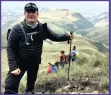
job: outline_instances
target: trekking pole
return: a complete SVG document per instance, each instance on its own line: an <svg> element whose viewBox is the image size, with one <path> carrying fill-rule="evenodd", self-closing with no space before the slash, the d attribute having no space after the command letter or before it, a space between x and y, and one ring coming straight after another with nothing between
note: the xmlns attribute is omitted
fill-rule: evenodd
<svg viewBox="0 0 111 95"><path fill-rule="evenodd" d="M70 39L69 41L68 39L68 44L70 44L70 48L69 55L69 62L68 75L68 79L69 81L70 73L70 67L71 55L71 49L72 43L72 39ZM74 33L70 32L71 35Z"/></svg>

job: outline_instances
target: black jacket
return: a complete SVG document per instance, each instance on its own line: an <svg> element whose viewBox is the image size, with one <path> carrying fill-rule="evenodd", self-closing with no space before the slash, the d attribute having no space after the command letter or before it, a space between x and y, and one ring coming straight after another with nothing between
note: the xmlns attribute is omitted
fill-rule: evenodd
<svg viewBox="0 0 111 95"><path fill-rule="evenodd" d="M17 69L18 67L17 61L21 59L25 59L25 57L30 57L27 59L26 60L30 59L30 61L33 55L33 59L34 58L37 60L32 59L35 61L38 61L38 59L40 64L41 62L41 56L42 52L43 40L47 39L51 39L50 40L59 42L60 41L65 41L69 40L69 36L66 34L57 34L47 27L46 24L43 25L39 23L37 27L34 29L33 30L25 24L24 20L23 22L24 26L26 32L30 34L31 32L36 30L40 32L41 33L36 34L38 35L33 35L33 40L34 40L32 43L30 39L29 40L27 36L27 38L30 44L31 43L31 45L23 45L23 44L25 41L25 37L24 37L22 29L21 29L19 24L16 24L12 29L10 33L10 35L8 39L7 48L7 52L8 60L9 68L11 71ZM41 29L39 26L42 26L42 32L41 32L40 28ZM22 45L20 44L21 42L22 44ZM30 38L32 37L28 37Z"/></svg>

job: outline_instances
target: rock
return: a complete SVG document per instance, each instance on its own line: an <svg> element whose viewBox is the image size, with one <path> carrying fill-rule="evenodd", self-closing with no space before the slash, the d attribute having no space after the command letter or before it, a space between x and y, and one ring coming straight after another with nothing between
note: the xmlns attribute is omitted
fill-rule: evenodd
<svg viewBox="0 0 111 95"><path fill-rule="evenodd" d="M98 85L100 83L97 81L92 81L91 84L94 85Z"/></svg>
<svg viewBox="0 0 111 95"><path fill-rule="evenodd" d="M92 94L99 94L98 91L93 91Z"/></svg>
<svg viewBox="0 0 111 95"><path fill-rule="evenodd" d="M61 93L62 91L62 89L58 89L57 88L56 93Z"/></svg>
<svg viewBox="0 0 111 95"><path fill-rule="evenodd" d="M86 86L85 91L89 91L90 89L91 88L87 87Z"/></svg>
<svg viewBox="0 0 111 95"><path fill-rule="evenodd" d="M86 81L89 81L89 78L86 78Z"/></svg>
<svg viewBox="0 0 111 95"><path fill-rule="evenodd" d="M78 94L78 92L72 92L69 94Z"/></svg>
<svg viewBox="0 0 111 95"><path fill-rule="evenodd" d="M74 88L78 88L79 86L78 85L74 85Z"/></svg>
<svg viewBox="0 0 111 95"><path fill-rule="evenodd" d="M68 85L64 87L63 90L66 90L71 88L71 85Z"/></svg>
<svg viewBox="0 0 111 95"><path fill-rule="evenodd" d="M71 84L74 88L78 88L79 86L80 85L76 82L74 81L73 80Z"/></svg>
<svg viewBox="0 0 111 95"><path fill-rule="evenodd" d="M81 88L81 87L79 87L78 89L80 92Z"/></svg>

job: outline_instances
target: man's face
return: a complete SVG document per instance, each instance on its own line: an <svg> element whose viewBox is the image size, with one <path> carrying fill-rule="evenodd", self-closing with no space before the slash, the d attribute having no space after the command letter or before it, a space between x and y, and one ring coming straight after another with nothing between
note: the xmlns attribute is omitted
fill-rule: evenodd
<svg viewBox="0 0 111 95"><path fill-rule="evenodd" d="M61 53L61 55L64 55L64 53Z"/></svg>
<svg viewBox="0 0 111 95"><path fill-rule="evenodd" d="M24 12L25 17L28 22L31 23L32 23L38 20L38 12L34 10L28 10Z"/></svg>

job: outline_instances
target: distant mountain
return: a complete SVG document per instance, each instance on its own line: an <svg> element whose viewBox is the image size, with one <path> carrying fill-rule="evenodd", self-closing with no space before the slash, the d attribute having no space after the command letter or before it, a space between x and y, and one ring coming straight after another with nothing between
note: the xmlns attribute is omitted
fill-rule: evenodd
<svg viewBox="0 0 111 95"><path fill-rule="evenodd" d="M90 22L79 13L75 13L71 11L70 11L67 9L49 9L45 12L42 12L40 15L40 21L47 22L50 24L50 23L62 28L66 29L68 31L79 29L84 29L88 28L93 27L93 24Z"/></svg>
<svg viewBox="0 0 111 95"><path fill-rule="evenodd" d="M109 23L109 13L108 12L104 12L96 16L90 17L88 17L88 20L92 22L94 25L95 23L95 27L103 27L108 25Z"/></svg>
<svg viewBox="0 0 111 95"><path fill-rule="evenodd" d="M98 21L100 22L96 22L95 27L102 27L109 26L109 19L104 19L102 20Z"/></svg>
<svg viewBox="0 0 111 95"><path fill-rule="evenodd" d="M66 32L75 30L80 29L85 29L93 27L94 25L85 18L79 13L75 13L71 11L70 11L67 9L50 9L52 8L48 9L42 8L40 10L39 21L43 23L47 22L49 27L54 30L60 33L64 33L65 30ZM22 16L20 12L20 14L15 12L9 11L7 9L7 13L6 10L3 10L2 13L3 16L4 14L3 18L4 16L2 23L3 23L2 25L2 29L4 32L4 34L6 30L7 32L7 29L12 28L13 25L23 20L24 18L23 13Z"/></svg>
<svg viewBox="0 0 111 95"><path fill-rule="evenodd" d="M9 21L16 21L19 16L20 18L20 14L16 12L14 12L10 10L2 9L1 15L2 19L2 25L4 25Z"/></svg>
<svg viewBox="0 0 111 95"><path fill-rule="evenodd" d="M94 28L85 29L81 29L76 31L76 33L80 34L84 36L86 36L90 38L90 40L94 40L93 41L102 43L108 46L109 42L109 16L108 12L104 12L100 14L96 16L97 15L93 16L95 15L91 16L91 14L88 18L87 16L87 19L92 22L95 26L95 28L93 27Z"/></svg>
<svg viewBox="0 0 111 95"><path fill-rule="evenodd" d="M97 23L97 22L102 20L105 19L109 19L109 15L108 12L104 12L100 14L91 22L96 23Z"/></svg>
<svg viewBox="0 0 111 95"><path fill-rule="evenodd" d="M76 13L71 11L67 9L43 9L41 8L39 15L39 21L42 23L47 23L49 28L51 29L55 32L59 34L67 33L71 31L75 32L81 36L81 35L89 37L90 39L94 41L98 41L98 42L100 41L106 45L108 45L108 27L106 26L107 27L103 29L101 28L95 28L94 25L79 13ZM13 25L23 20L24 18L24 16L22 15L16 15L15 14L14 18L17 18L13 20L14 19L10 19L13 18L13 16L11 16L9 20L10 21L8 21L4 24L2 26L2 39L6 38L6 35L7 29L11 28ZM3 47L6 46L6 42L7 42L6 40L2 40L2 45ZM14 15L14 13L12 12L11 13L8 13L10 17L10 15L11 14ZM46 42L51 44L53 44L49 41ZM8 19L8 15L7 16Z"/></svg>
<svg viewBox="0 0 111 95"><path fill-rule="evenodd" d="M107 26L103 27L98 27L86 29L82 29L75 31L77 34L81 34L81 35L89 37L89 39L96 42L100 42L108 46L109 42L109 27Z"/></svg>

